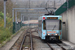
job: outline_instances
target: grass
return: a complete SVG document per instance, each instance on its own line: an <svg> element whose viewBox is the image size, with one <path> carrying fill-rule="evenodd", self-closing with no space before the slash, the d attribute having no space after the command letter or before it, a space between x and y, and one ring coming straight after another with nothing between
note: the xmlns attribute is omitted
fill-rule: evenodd
<svg viewBox="0 0 75 50"><path fill-rule="evenodd" d="M6 28L1 28L0 26L0 43L1 43L10 37L12 34L8 28L4 29Z"/></svg>

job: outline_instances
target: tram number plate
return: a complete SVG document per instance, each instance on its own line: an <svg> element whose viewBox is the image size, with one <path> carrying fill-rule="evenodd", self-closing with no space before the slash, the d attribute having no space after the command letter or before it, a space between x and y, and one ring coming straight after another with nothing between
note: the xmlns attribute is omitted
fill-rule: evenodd
<svg viewBox="0 0 75 50"><path fill-rule="evenodd" d="M47 17L47 19L58 19L58 17Z"/></svg>

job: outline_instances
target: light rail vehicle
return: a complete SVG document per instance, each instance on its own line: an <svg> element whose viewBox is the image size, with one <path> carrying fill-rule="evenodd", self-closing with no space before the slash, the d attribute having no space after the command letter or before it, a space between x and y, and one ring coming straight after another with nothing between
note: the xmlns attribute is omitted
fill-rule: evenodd
<svg viewBox="0 0 75 50"><path fill-rule="evenodd" d="M39 16L38 23L38 30L39 36L40 36L42 40L53 42L59 42L62 38L62 16L56 15L44 15L40 17Z"/></svg>

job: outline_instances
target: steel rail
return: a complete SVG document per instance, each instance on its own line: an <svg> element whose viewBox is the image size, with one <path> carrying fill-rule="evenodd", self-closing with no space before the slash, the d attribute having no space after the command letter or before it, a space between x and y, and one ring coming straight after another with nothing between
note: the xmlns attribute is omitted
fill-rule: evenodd
<svg viewBox="0 0 75 50"><path fill-rule="evenodd" d="M21 50L22 50L23 45L25 41L26 35L26 33L21 44L20 49Z"/></svg>
<svg viewBox="0 0 75 50"><path fill-rule="evenodd" d="M64 50L66 50L66 49L62 47L62 46L57 43L56 44Z"/></svg>
<svg viewBox="0 0 75 50"><path fill-rule="evenodd" d="M47 45L51 48L49 49L54 50L48 42L47 43Z"/></svg>
<svg viewBox="0 0 75 50"><path fill-rule="evenodd" d="M62 48L62 50L66 50L66 49L62 47L62 46L57 43L56 43L58 46ZM51 50L54 50L54 48L52 48L50 44L47 42L47 43Z"/></svg>
<svg viewBox="0 0 75 50"><path fill-rule="evenodd" d="M31 49L29 50L33 50L33 41L31 33L32 33L30 30L30 37L31 45Z"/></svg>

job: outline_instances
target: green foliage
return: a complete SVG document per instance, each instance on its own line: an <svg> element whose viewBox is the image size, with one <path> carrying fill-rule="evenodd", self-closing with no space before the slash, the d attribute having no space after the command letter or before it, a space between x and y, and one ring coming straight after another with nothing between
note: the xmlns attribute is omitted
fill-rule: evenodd
<svg viewBox="0 0 75 50"><path fill-rule="evenodd" d="M4 18L4 15L1 11L0 14L0 18Z"/></svg>
<svg viewBox="0 0 75 50"><path fill-rule="evenodd" d="M2 12L0 12L0 43L1 43L7 39L12 35L12 29L13 23L12 22L12 18L8 17L6 19L6 28L4 28L4 17L3 19L4 16Z"/></svg>
<svg viewBox="0 0 75 50"><path fill-rule="evenodd" d="M1 43L11 36L12 34L8 28L4 29L6 28L1 28L0 26L0 43Z"/></svg>
<svg viewBox="0 0 75 50"><path fill-rule="evenodd" d="M12 32L13 28L13 25L12 18L8 17L5 19L7 19L6 23L6 27Z"/></svg>

